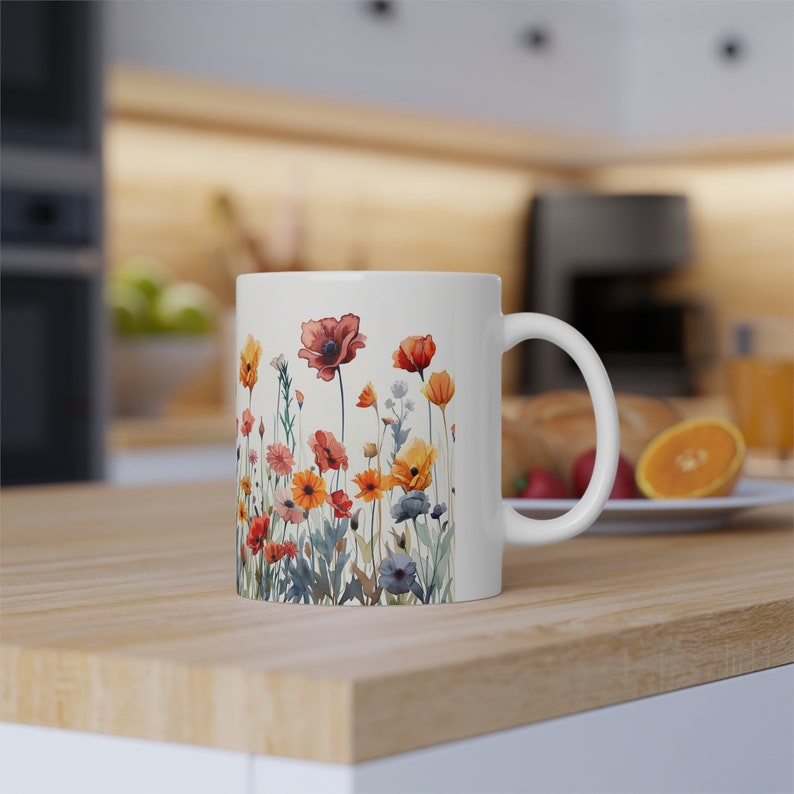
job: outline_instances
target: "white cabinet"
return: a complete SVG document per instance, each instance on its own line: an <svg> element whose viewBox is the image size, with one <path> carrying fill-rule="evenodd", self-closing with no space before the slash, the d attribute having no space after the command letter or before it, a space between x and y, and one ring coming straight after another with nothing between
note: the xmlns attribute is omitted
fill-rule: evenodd
<svg viewBox="0 0 794 794"><path fill-rule="evenodd" d="M0 792L7 794L217 794L249 794L252 786L252 758L245 753L137 739L0 722Z"/></svg>
<svg viewBox="0 0 794 794"><path fill-rule="evenodd" d="M794 734L791 706L794 690L791 664L695 687L353 765L327 763L5 723L0 723L0 790L6 794L183 794L430 794L554 794L633 792L731 793L792 791L794 772L790 761Z"/></svg>

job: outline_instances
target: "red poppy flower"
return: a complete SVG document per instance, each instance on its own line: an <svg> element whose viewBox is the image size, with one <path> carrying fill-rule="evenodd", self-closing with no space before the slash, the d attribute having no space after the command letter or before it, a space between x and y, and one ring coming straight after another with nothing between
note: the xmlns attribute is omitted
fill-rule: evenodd
<svg viewBox="0 0 794 794"><path fill-rule="evenodd" d="M308 438L308 444L315 456L315 461L321 475L330 469L337 470L342 469L348 471L348 459L344 445L336 439L334 435L329 431L318 430Z"/></svg>
<svg viewBox="0 0 794 794"><path fill-rule="evenodd" d="M246 542L254 555L258 554L264 546L264 542L269 528L270 521L267 516L255 516L251 520L247 537Z"/></svg>
<svg viewBox="0 0 794 794"><path fill-rule="evenodd" d="M284 556L285 552L284 546L282 544L278 544L272 540L264 547L264 555L265 559L269 564L273 564L279 560Z"/></svg>
<svg viewBox="0 0 794 794"><path fill-rule="evenodd" d="M334 508L334 515L336 518L351 517L350 510L353 504L352 500L348 496L344 491L340 489L334 492L326 497L326 502Z"/></svg>
<svg viewBox="0 0 794 794"><path fill-rule="evenodd" d="M430 363L436 351L436 346L430 334L423 336L409 336L401 342L399 348L393 353L394 367L403 369L409 372L418 372L421 377L424 370Z"/></svg>
<svg viewBox="0 0 794 794"><path fill-rule="evenodd" d="M311 320L302 324L301 342L305 347L299 351L298 356L307 360L309 366L318 370L317 378L326 381L332 381L340 364L348 363L354 359L357 351L365 346L366 337L359 333L360 317L349 313L344 315L338 321L334 318L325 318L318 321Z"/></svg>
<svg viewBox="0 0 794 794"><path fill-rule="evenodd" d="M240 427L243 437L248 436L252 430L255 418L251 411L247 408L243 411L242 420Z"/></svg>
<svg viewBox="0 0 794 794"><path fill-rule="evenodd" d="M298 546L292 541L286 541L282 546L284 555L292 559L296 557L298 553Z"/></svg>

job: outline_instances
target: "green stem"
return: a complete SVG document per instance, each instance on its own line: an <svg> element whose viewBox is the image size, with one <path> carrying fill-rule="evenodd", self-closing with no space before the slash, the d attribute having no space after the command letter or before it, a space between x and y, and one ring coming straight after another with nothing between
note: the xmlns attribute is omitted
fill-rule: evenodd
<svg viewBox="0 0 794 794"><path fill-rule="evenodd" d="M454 521L453 516L453 508L452 489L453 485L452 478L452 462L450 457L449 436L445 412L445 407L441 407L441 411L444 424L446 456L447 460L448 494L449 503L448 507L449 513L449 523L451 527Z"/></svg>
<svg viewBox="0 0 794 794"><path fill-rule="evenodd" d="M373 568L373 576L375 576L375 566L374 547L375 519L375 500L372 500L371 521L371 557Z"/></svg>
<svg viewBox="0 0 794 794"><path fill-rule="evenodd" d="M438 490L437 473L436 464L433 462L433 481L436 505L439 501ZM432 420L432 413L430 400L428 400L429 437L429 443L433 445Z"/></svg>
<svg viewBox="0 0 794 794"><path fill-rule="evenodd" d="M345 435L345 421L344 398L343 381L342 383L341 369L337 366L337 373L339 377L340 390L341 404L341 442L344 443Z"/></svg>

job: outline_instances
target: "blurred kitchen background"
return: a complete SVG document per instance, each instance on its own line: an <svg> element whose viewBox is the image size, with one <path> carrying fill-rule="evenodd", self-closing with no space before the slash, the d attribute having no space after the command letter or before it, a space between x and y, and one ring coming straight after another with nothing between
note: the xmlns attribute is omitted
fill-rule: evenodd
<svg viewBox="0 0 794 794"><path fill-rule="evenodd" d="M603 356L616 388L676 397L724 397L726 350L741 317L794 317L794 4L789 0L464 0L455 3L430 0L2 2L2 484L108 477L123 482L232 474L236 354L233 337L234 277L241 272L293 269L455 270L497 273L504 281L504 312L532 310L558 315L580 327ZM581 384L577 372L548 346L535 342L505 357L503 389L507 395Z"/></svg>

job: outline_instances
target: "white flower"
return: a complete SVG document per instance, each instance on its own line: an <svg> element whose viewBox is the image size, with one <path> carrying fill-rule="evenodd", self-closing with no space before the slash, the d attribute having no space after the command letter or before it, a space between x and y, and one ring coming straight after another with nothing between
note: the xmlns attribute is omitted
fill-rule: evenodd
<svg viewBox="0 0 794 794"><path fill-rule="evenodd" d="M408 390L408 384L403 380L399 380L394 382L391 388L392 395L395 399L399 399L403 397L407 394Z"/></svg>

